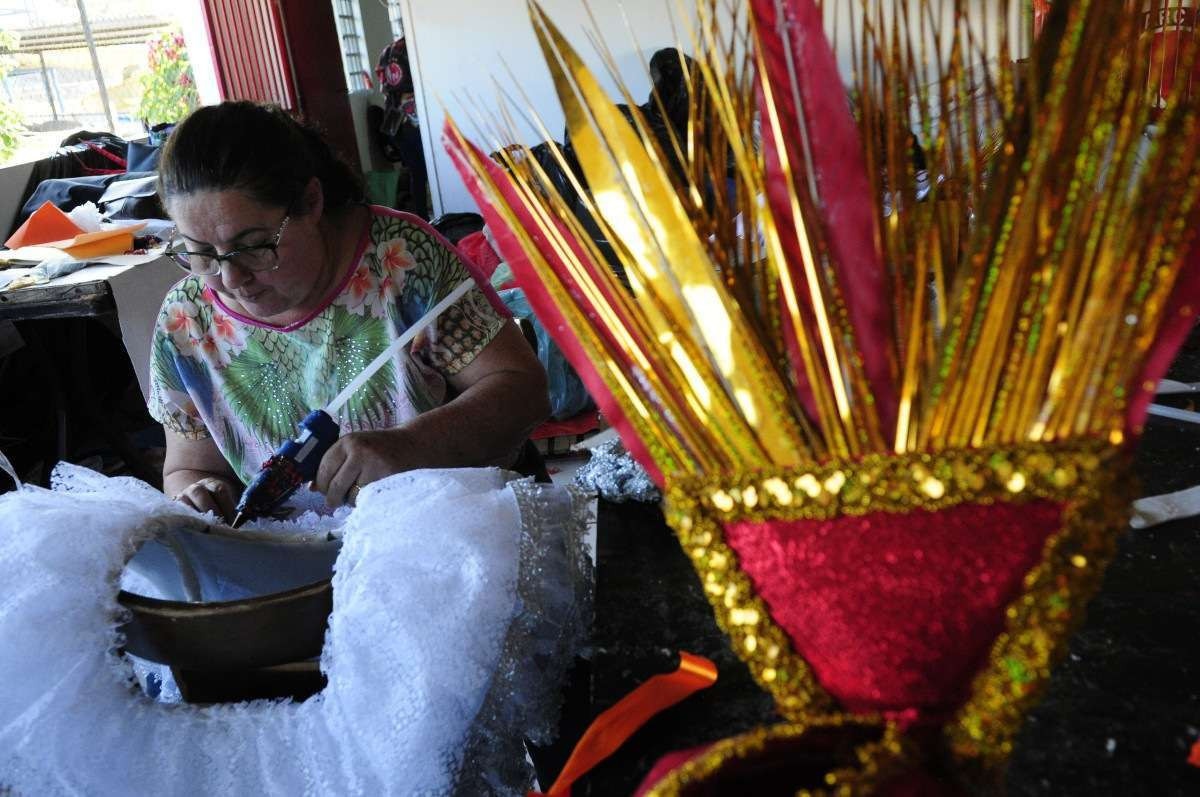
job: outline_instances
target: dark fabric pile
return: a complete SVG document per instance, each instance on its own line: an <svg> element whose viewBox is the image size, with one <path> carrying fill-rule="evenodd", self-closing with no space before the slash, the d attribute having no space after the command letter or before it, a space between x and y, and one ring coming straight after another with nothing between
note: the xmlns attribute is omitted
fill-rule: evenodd
<svg viewBox="0 0 1200 797"><path fill-rule="evenodd" d="M15 231L39 206L48 201L66 212L89 201L96 204L105 218L114 220L164 218L165 214L157 196L156 173L160 147L126 140L112 133L80 131L66 138L55 153L36 162L23 192L24 202L9 232Z"/></svg>

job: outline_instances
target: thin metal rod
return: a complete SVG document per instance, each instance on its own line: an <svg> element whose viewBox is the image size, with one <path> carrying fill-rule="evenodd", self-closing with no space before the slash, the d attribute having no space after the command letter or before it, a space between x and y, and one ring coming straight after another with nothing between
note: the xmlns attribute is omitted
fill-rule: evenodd
<svg viewBox="0 0 1200 797"><path fill-rule="evenodd" d="M1151 404L1148 409L1149 414L1170 419L1191 423L1200 424L1200 412L1189 411L1161 405Z"/></svg>
<svg viewBox="0 0 1200 797"><path fill-rule="evenodd" d="M41 70L44 87L51 112L53 120L57 122L59 118L57 108L54 99L54 95L52 91L43 50L38 52Z"/></svg>
<svg viewBox="0 0 1200 797"><path fill-rule="evenodd" d="M98 57L90 22L86 10L84 0L77 0L77 6L79 11L82 29L88 48L94 73L110 132L117 133L108 95Z"/></svg>

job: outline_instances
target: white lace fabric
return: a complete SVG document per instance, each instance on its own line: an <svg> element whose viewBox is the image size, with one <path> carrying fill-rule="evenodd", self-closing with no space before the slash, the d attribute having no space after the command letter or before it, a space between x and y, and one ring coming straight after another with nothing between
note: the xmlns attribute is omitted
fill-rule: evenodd
<svg viewBox="0 0 1200 797"><path fill-rule="evenodd" d="M264 701L206 706L153 703L132 682L130 664L116 654L121 611L116 598L121 571L140 543L196 516L135 479L110 479L72 466L60 466L53 491L29 487L0 496L0 783L19 795L285 795L507 793L523 790L530 773L518 758L521 738L543 738L556 718L558 683L582 635L590 584L586 558L577 554L584 518L579 497L562 489L512 482L496 469L421 471L393 477L365 488L341 528L343 544L335 566L332 613L320 662L329 685L304 703Z"/></svg>

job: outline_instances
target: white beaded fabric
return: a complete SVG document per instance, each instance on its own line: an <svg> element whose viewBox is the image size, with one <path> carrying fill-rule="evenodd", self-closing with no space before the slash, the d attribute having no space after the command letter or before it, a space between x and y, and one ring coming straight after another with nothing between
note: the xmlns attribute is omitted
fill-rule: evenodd
<svg viewBox="0 0 1200 797"><path fill-rule="evenodd" d="M321 661L328 687L304 703L264 701L203 707L154 703L133 684L129 663L116 654L121 610L115 599L122 568L141 542L195 514L134 479L110 478L62 465L53 491L29 487L0 496L0 784L18 795L384 794L444 794L462 782L489 783L497 792L513 788L528 772L486 773L470 767L497 765L478 755L477 733L503 717L508 738L539 737L557 712L557 686L544 678L559 667L531 669L524 663L551 651L566 664L581 633L589 577L575 552L583 530L578 501L554 487L510 486L507 473L494 469L422 471L399 475L366 487L342 527L343 543L333 580L334 604ZM556 501L562 510L549 522L523 514L527 491L546 491L535 515ZM521 590L532 567L546 589ZM555 552L541 561L530 550Z"/></svg>

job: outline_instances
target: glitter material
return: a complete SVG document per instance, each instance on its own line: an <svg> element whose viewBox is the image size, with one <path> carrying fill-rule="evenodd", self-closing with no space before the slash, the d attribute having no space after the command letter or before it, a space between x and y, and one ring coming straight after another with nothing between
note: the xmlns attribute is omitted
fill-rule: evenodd
<svg viewBox="0 0 1200 797"><path fill-rule="evenodd" d="M963 700L972 676L994 638L1003 628L1005 606L1017 596L1023 576L1040 558L1045 539L1059 528L1061 508L1044 500L1027 504L966 504L936 512L919 509L904 514L878 513L816 521L743 521L725 526L726 539L774 618L809 663L822 686L850 710L866 712L914 708L941 719Z"/></svg>
<svg viewBox="0 0 1200 797"><path fill-rule="evenodd" d="M595 492L606 500L618 503L628 501L653 503L661 500L661 494L644 468L629 455L618 440L611 440L592 449L589 461L577 471L574 480L576 485L588 491Z"/></svg>
<svg viewBox="0 0 1200 797"><path fill-rule="evenodd" d="M926 709L926 721L945 720L965 700L949 732L955 754L992 764L1004 760L1023 713L1032 705L1108 562L1128 498L1128 452L1085 440L1070 446L1031 445L1008 450L946 452L945 456L880 457L774 474L748 475L732 486L684 484L668 491L667 517L697 569L719 622L759 683L773 695L783 716L800 722L832 712L837 704L818 679L856 708ZM871 595L882 583L913 587L922 563L942 566L927 573L930 585L978 591L966 599L990 632L971 630L962 605L952 600L935 601L920 593L892 594L895 607ZM788 506L745 507L746 484L759 481L778 492L779 483L798 485ZM952 635L970 649L959 652L955 682L941 668L953 654L936 646ZM933 513L924 485L930 474L941 474L948 488ZM842 489L864 484L872 500L845 501L825 488L831 485ZM916 626L908 645L886 625L898 622ZM849 550L832 536L858 531L857 548ZM1014 494L1008 486L1014 473L1028 474L1023 491ZM796 640L811 661L799 655L785 627L810 635ZM810 590L821 590L824 613L812 610ZM770 569L760 594L750 576ZM962 572L953 557L970 557L972 569ZM879 634L890 635L892 649L881 649ZM928 626L915 622L900 611L927 618ZM856 640L849 622L870 639ZM880 661L854 661L865 652ZM898 570L909 575L908 582L895 578ZM741 561L738 543L750 559ZM978 670L968 691L964 683ZM799 550L801 561L786 558ZM881 611L888 623L872 618Z"/></svg>
<svg viewBox="0 0 1200 797"><path fill-rule="evenodd" d="M1005 631L993 643L987 662L972 684L970 698L946 730L953 751L960 759L977 759L987 766L1001 766L1010 754L1014 737L1027 711L1036 703L1054 665L1063 654L1069 633L1082 621L1086 604L1100 586L1105 569L1115 554L1117 533L1123 529L1134 491L1132 480L1115 478L1124 468L1106 471L1104 483L1097 484L1096 499L1075 504L1066 511L1062 529L1050 539L1043 560L1027 575L1024 594L1008 608Z"/></svg>
<svg viewBox="0 0 1200 797"><path fill-rule="evenodd" d="M522 518L521 553L517 592L523 607L504 640L501 661L466 745L466 750L454 790L454 795L511 794L525 793L533 786L526 756L525 740L544 746L555 740L563 694L561 688L575 662L574 655L584 647L591 623L595 573L584 540L585 528L595 522L592 499L574 488L558 489L524 479L509 483ZM515 735L511 729L525 726L523 732ZM537 718L537 725L527 722L530 717Z"/></svg>

